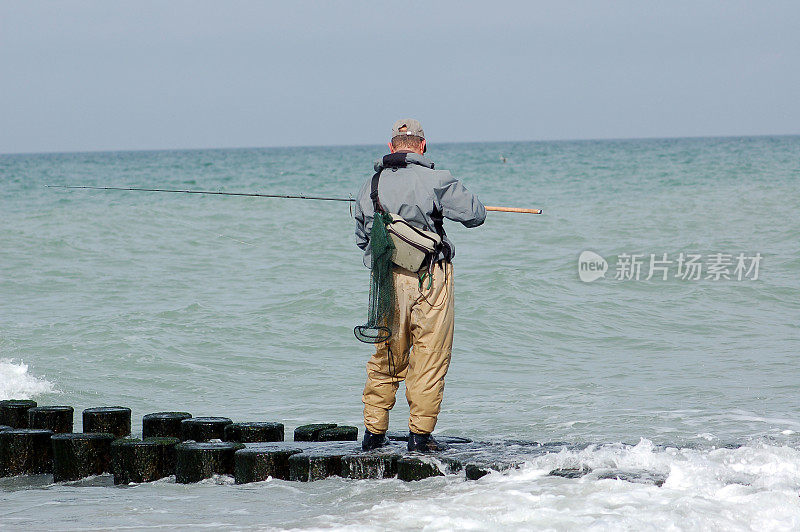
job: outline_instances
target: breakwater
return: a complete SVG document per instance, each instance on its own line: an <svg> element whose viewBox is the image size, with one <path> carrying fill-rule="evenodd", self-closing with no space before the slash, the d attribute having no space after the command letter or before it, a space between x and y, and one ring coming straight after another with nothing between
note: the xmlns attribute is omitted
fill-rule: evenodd
<svg viewBox="0 0 800 532"><path fill-rule="evenodd" d="M295 427L292 441L285 441L284 424L276 422L236 422L226 417L194 417L188 412L173 411L150 413L142 417L142 437L131 436L131 409L118 406L90 408L82 412L82 432L73 432L73 408L69 406L39 406L31 400L8 400L0 402L0 476L52 474L54 482L76 481L93 475L112 474L116 484L149 482L173 476L178 483L193 483L218 475L231 475L238 484L262 481L269 478L305 482L315 481L334 476L356 479L396 478L411 481L464 471L467 478L477 479L494 469L501 470L514 466L514 461L499 457L489 444L477 444L466 438L441 437L441 441L449 445L449 450L434 456L406 452L404 434L389 434L392 445L376 451L364 452L360 449L358 428L329 422ZM527 441L516 445L541 446Z"/></svg>

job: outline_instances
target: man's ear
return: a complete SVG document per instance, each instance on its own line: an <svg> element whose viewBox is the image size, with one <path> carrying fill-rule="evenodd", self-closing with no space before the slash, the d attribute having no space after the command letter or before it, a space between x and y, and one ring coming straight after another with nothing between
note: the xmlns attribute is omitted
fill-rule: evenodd
<svg viewBox="0 0 800 532"><path fill-rule="evenodd" d="M421 143L421 150L423 154L425 154L427 150L426 141L424 138Z"/></svg>
<svg viewBox="0 0 800 532"><path fill-rule="evenodd" d="M395 149L392 143L390 142L389 141L388 145L390 152L391 153L395 153Z"/></svg>

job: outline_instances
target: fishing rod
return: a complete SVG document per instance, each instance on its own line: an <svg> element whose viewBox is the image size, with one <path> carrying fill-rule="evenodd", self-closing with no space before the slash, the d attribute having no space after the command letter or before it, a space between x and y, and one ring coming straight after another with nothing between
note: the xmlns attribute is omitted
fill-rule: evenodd
<svg viewBox="0 0 800 532"><path fill-rule="evenodd" d="M352 202L357 201L353 198L343 198L301 195L287 195L237 192L227 192L185 189L168 189L125 187L107 187L79 185L44 185L48 188L80 189L101 190L130 191L194 194L209 195L235 196L269 198L292 199L327 201ZM532 214L542 214L542 209L530 209L511 207L486 206L485 210L490 211L519 213Z"/></svg>

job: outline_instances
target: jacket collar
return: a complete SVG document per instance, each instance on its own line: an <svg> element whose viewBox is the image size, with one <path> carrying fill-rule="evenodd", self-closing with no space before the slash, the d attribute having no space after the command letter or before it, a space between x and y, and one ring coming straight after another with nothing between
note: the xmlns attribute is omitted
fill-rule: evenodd
<svg viewBox="0 0 800 532"><path fill-rule="evenodd" d="M389 154L380 159L375 162L374 167L375 171L378 172L384 168L395 167L405 167L410 164L414 164L433 169L435 164L425 156L412 152L399 152L394 154Z"/></svg>

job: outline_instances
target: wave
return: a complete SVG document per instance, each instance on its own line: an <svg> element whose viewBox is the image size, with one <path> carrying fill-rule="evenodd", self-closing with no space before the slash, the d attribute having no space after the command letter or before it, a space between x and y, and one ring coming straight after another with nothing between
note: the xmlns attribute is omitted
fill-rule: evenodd
<svg viewBox="0 0 800 532"><path fill-rule="evenodd" d="M28 365L22 362L16 362L10 359L0 359L0 400L15 399L29 399L38 395L56 392L53 384L44 378L35 376L28 373Z"/></svg>
<svg viewBox="0 0 800 532"><path fill-rule="evenodd" d="M454 529L569 530L797 530L800 525L800 450L759 441L740 446L699 449L655 445L644 438L637 445L618 444L592 445L585 448L546 453L523 461L514 468L489 474L477 481L465 481L455 475L428 479L415 486L413 493L379 502L366 510L357 510L341 516L320 516L311 524L366 530L400 524L399 529L450 530Z"/></svg>

